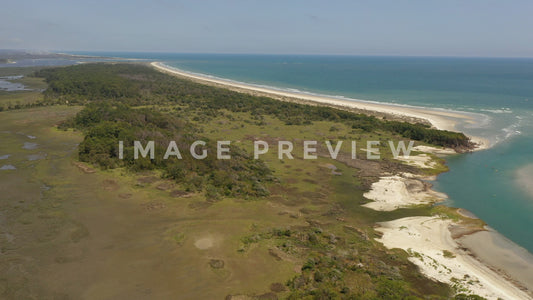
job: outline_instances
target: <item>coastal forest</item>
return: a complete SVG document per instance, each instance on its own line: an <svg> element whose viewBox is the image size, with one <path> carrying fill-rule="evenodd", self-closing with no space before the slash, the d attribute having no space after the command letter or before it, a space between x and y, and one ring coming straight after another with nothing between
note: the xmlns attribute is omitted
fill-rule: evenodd
<svg viewBox="0 0 533 300"><path fill-rule="evenodd" d="M44 78L49 87L45 90L43 104L54 104L85 105L76 117L62 123L61 128L75 128L85 132L85 138L79 148L79 157L81 161L92 163L104 168L126 167L137 171L157 169L162 171L164 176L185 184L191 189L206 192L210 197L229 196L264 196L269 194L263 183L272 180L271 171L259 160L255 160L245 151L237 146L231 146L232 160L217 160L212 154L202 161L186 156L181 159L162 159L169 141L176 141L179 149L188 149L188 145L197 140L209 140L199 131L198 123L206 123L225 111L233 113L245 112L252 115L258 125L262 125L265 116L276 118L287 126L308 126L315 122L325 121L340 123L363 132L389 132L407 139L445 147L464 149L471 147L470 140L462 133L431 129L427 125L385 120L328 107L306 105L279 101L265 97L259 97L204 85L166 75L142 65L128 64L90 64L42 70L34 75ZM133 141L141 141L144 146L149 141L155 141L156 149L155 159L144 158L133 160ZM126 146L124 159L118 159L118 141L123 141ZM207 143L208 152L215 153L214 143ZM194 115L192 122L182 117Z"/></svg>

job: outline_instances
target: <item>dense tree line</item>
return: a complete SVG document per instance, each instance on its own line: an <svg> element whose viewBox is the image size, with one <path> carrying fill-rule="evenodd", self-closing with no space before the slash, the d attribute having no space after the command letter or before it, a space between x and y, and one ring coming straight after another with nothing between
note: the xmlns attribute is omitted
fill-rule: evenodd
<svg viewBox="0 0 533 300"><path fill-rule="evenodd" d="M212 142L198 134L192 125L170 114L165 114L148 108L132 108L122 103L114 101L98 101L87 104L73 119L61 124L62 128L74 127L85 131L85 138L79 146L79 160L96 164L104 168L127 167L135 171L157 169L163 171L163 176L174 180L180 183L190 191L204 191L210 200L223 196L265 196L269 193L263 183L272 180L271 172L261 160L255 160L243 150L235 146L230 146L231 160L216 160L216 143ZM134 156L133 141L141 141L144 147L148 141L154 141L155 155L154 159L140 157L135 161ZM190 145L198 139L206 142L205 148L209 154L205 159L195 159L188 152ZM179 160L175 155L164 160L164 156L170 141L175 141L182 156ZM119 159L119 140L124 142L123 159Z"/></svg>

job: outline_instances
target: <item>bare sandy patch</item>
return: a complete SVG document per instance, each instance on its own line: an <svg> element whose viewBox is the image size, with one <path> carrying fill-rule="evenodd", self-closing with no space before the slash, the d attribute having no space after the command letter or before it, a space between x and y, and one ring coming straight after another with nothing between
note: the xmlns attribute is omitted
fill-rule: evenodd
<svg viewBox="0 0 533 300"><path fill-rule="evenodd" d="M433 168L437 166L437 164L434 160L430 155L423 153L425 154L416 155L402 156L398 156L396 159L401 161L411 166L413 166L421 168Z"/></svg>
<svg viewBox="0 0 533 300"><path fill-rule="evenodd" d="M453 149L449 148L442 148L429 146L421 145L420 145L418 146L413 147L413 150L423 152L436 154L445 155L450 155L458 153Z"/></svg>
<svg viewBox="0 0 533 300"><path fill-rule="evenodd" d="M427 204L441 201L445 199L446 195L432 191L426 183L410 174L401 174L403 175L387 176L381 177L379 181L372 184L370 191L364 194L364 197L374 201L364 204L363 206L376 210L383 211L391 211L400 208L414 205Z"/></svg>
<svg viewBox="0 0 533 300"><path fill-rule="evenodd" d="M205 250L209 249L213 247L215 242L213 237L209 236L208 236L196 240L194 243L195 247L201 250Z"/></svg>
<svg viewBox="0 0 533 300"><path fill-rule="evenodd" d="M421 168L435 168L438 164L430 154L436 155L440 157L454 154L458 154L455 150L450 148L438 147L420 145L412 148L412 150L425 153L416 155L398 156L396 159L401 161L409 165Z"/></svg>
<svg viewBox="0 0 533 300"><path fill-rule="evenodd" d="M95 169L91 168L84 164L80 162L75 161L71 162L83 172L88 174L93 173L97 172L96 171Z"/></svg>
<svg viewBox="0 0 533 300"><path fill-rule="evenodd" d="M477 294L488 299L531 299L528 295L514 285L473 257L467 252L461 250L459 245L452 237L449 227L454 221L434 216L432 217L409 217L382 223L377 230L383 233L382 237L376 240L383 243L388 248L399 248L408 252L412 256L408 259L418 266L423 274L435 280L449 284L459 293Z"/></svg>

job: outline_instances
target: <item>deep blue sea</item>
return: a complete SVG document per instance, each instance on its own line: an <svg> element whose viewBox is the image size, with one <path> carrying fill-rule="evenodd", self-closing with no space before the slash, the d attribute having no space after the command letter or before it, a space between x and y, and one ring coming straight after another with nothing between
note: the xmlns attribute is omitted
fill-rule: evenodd
<svg viewBox="0 0 533 300"><path fill-rule="evenodd" d="M441 175L434 184L436 189L449 195L450 199L447 204L467 209L485 221L492 227L516 243L533 252L533 195L527 193L524 184L533 184L533 175L530 170L520 181L517 174L521 169L533 164L533 59L404 57L324 56L279 55L178 54L160 53L75 52L80 54L155 60L183 70L249 83L320 94L375 101L454 110L478 114L478 123L458 128L466 133L490 139L494 146L487 150L446 158L451 171Z"/></svg>

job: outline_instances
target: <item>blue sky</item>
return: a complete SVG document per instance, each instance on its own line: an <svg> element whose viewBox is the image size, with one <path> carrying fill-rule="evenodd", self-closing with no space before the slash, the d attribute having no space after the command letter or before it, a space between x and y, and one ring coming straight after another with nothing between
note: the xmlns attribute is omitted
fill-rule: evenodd
<svg viewBox="0 0 533 300"><path fill-rule="evenodd" d="M4 1L0 6L0 48L50 50L195 52L212 53L333 54L388 55L477 56L533 57L533 0L443 0L439 1L427 0L310 1L253 1L212 1L208 0L186 1L157 0L151 1L130 0L126 1L37 1Z"/></svg>

